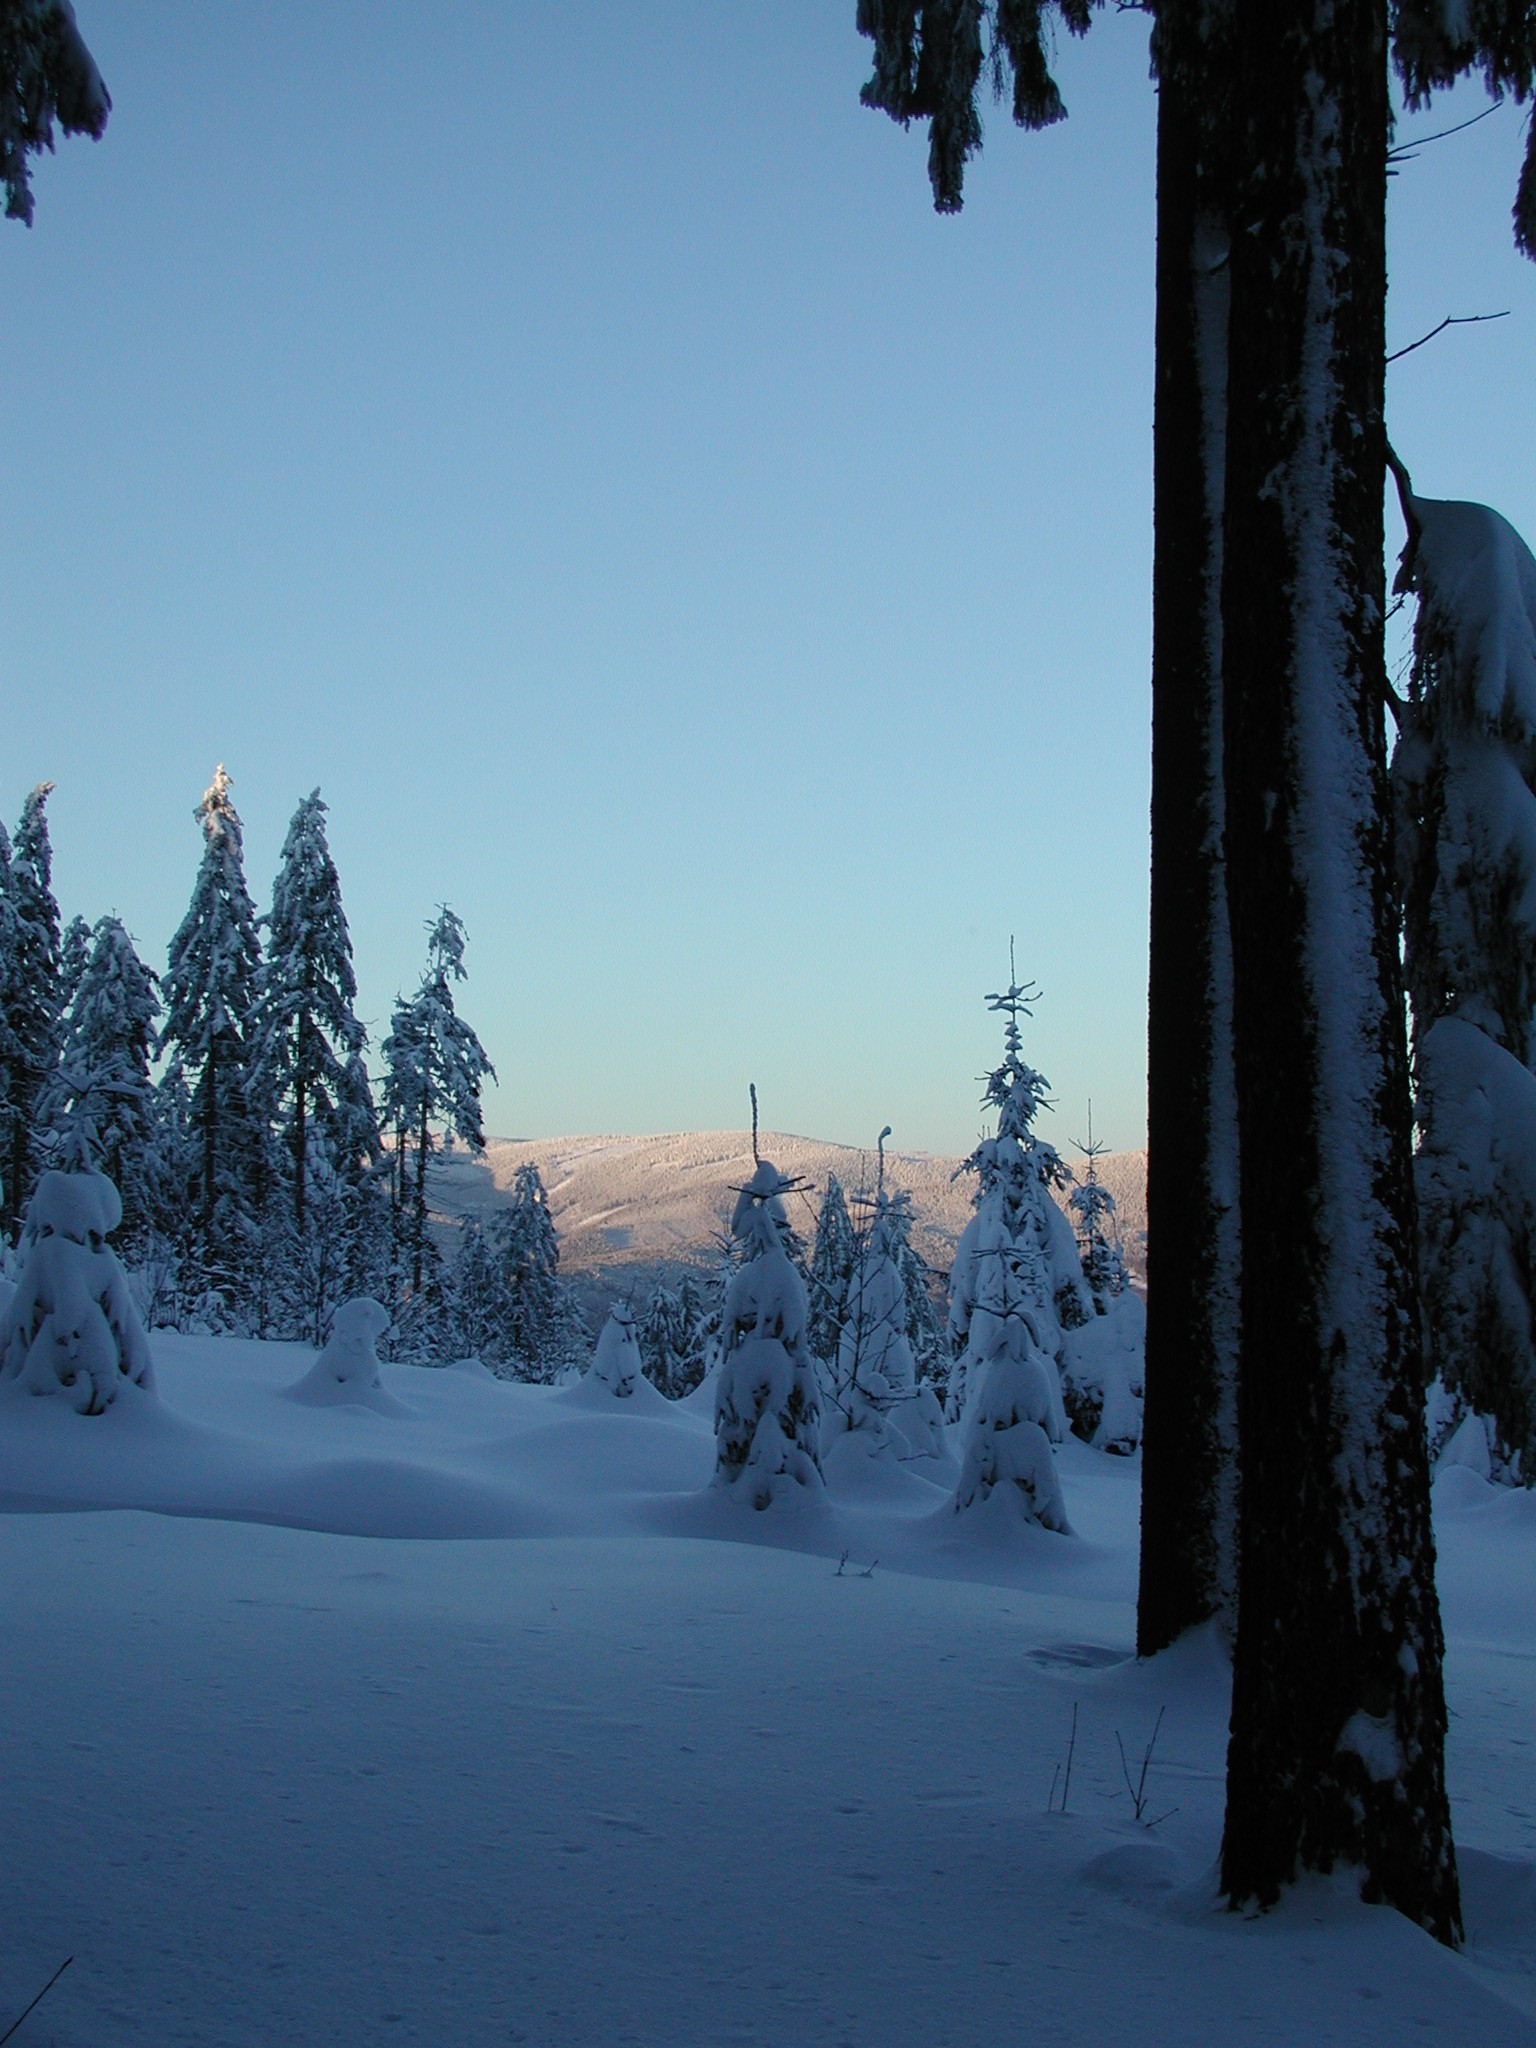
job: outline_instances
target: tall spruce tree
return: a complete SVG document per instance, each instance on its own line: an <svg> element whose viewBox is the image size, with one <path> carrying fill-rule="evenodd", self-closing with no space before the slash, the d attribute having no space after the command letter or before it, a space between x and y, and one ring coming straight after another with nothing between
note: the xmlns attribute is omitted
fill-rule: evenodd
<svg viewBox="0 0 1536 2048"><path fill-rule="evenodd" d="M206 842L190 906L170 945L167 971L162 983L168 1009L162 1044L176 1056L190 1087L190 1115L196 1138L193 1198L197 1249L211 1276L238 1291L243 1282L266 1195L268 1131L257 1110L252 1031L261 962L256 917L243 869L243 828L230 796L231 780L221 762L195 813Z"/></svg>
<svg viewBox="0 0 1536 2048"><path fill-rule="evenodd" d="M517 1379L550 1382L579 1358L587 1338L580 1314L558 1275L559 1257L558 1235L545 1186L536 1163L527 1160L515 1170L511 1202L492 1216L486 1234L495 1273L500 1333L491 1362Z"/></svg>
<svg viewBox="0 0 1536 2048"><path fill-rule="evenodd" d="M12 1018L18 968L16 953L17 921L13 893L12 855L9 834L0 822L0 1255L10 1235L18 1211L11 1192L13 1150L16 1125L21 1115L19 1095L24 1062L21 1041Z"/></svg>
<svg viewBox="0 0 1536 2048"><path fill-rule="evenodd" d="M138 1249L152 1226L156 1200L156 1099L149 1068L156 1049L155 1021L162 1010L155 977L140 959L120 919L106 915L94 927L89 953L64 1024L59 1067L48 1089L48 1122L64 1141L65 1155L78 1147L117 1188L122 1211L117 1244L126 1255Z"/></svg>
<svg viewBox="0 0 1536 2048"><path fill-rule="evenodd" d="M1148 1275L1138 1651L1149 1656L1210 1617L1235 1624L1237 1531L1236 1402L1240 1324L1239 1140L1232 1039L1232 969L1225 854L1222 585L1234 97L1233 0L1184 0L1157 8L1152 45L1158 93L1154 477L1151 861L1148 1021Z"/></svg>
<svg viewBox="0 0 1536 2048"><path fill-rule="evenodd" d="M1388 842L1383 722L1385 181L1389 116L1386 0L1309 0L1293 9L1237 11L1238 193L1232 234L1223 586L1227 872L1234 955L1233 1037L1242 1141L1238 1607L1222 1882L1233 1903L1273 1901L1301 1867L1361 1866L1367 1886L1447 1941L1459 1934L1459 1900L1443 1765L1445 1715L1424 1432L1403 1002Z"/></svg>
<svg viewBox="0 0 1536 2048"><path fill-rule="evenodd" d="M427 1233L427 1166L436 1131L453 1134L474 1150L484 1149L479 1094L485 1078L495 1079L494 1069L473 1029L457 1015L450 983L465 980L463 923L445 904L429 927L428 960L422 982L411 1000L398 1002L382 1052L385 1064L384 1116L395 1127L400 1210L405 1207L405 1143L415 1146L414 1184L411 1190L408 1232L414 1294L421 1290Z"/></svg>
<svg viewBox="0 0 1536 2048"><path fill-rule="evenodd" d="M291 1173L294 1226L299 1239L304 1237L309 1148L314 1137L335 1165L356 1154L359 1140L348 1118L358 1108L356 1078L366 1034L354 1013L356 982L338 875L327 844L324 806L318 788L300 802L289 825L265 925L267 940L258 1007L256 1055L279 1120L279 1140Z"/></svg>
<svg viewBox="0 0 1536 2048"><path fill-rule="evenodd" d="M1233 12L1228 303L1221 451L1221 796L1233 954L1231 1047L1238 1143L1213 1163L1238 1166L1240 1241L1250 1249L1239 1284L1238 1634L1224 1881L1233 1900L1273 1898L1299 1867L1359 1860L1370 1888L1449 1941L1460 1921L1443 1783L1444 1713L1415 1354L1417 1325L1401 997L1386 864L1380 642L1388 28L1387 0ZM981 141L974 101L989 16L995 78L1014 70L1016 119L1040 127L1064 111L1045 65L1041 0L861 0L858 23L877 43L866 102L930 124L930 173L939 210L959 208L964 159ZM1536 22L1524 8L1400 0L1393 12L1396 57L1412 104L1475 65L1493 90L1531 95ZM1208 0L1161 0L1154 11L1167 64L1210 24ZM1185 849L1167 876L1197 882L1208 809L1169 793ZM1189 620L1210 623L1210 540L1189 550L1181 578ZM1515 198L1516 240L1536 251L1536 129ZM1366 1783L1363 1716L1396 1744L1403 1768ZM1215 444L1184 450L1189 504L1211 506ZM1185 1532L1187 1562L1206 1549L1221 1490L1207 1488ZM1187 1422L1221 1416L1222 1387L1175 1389ZM1174 1596L1141 1628L1145 1648L1195 1614ZM1170 438L1194 432L1199 406L1162 407ZM1166 1467L1173 1431L1148 1432L1148 1478ZM1171 995L1154 962L1154 1046ZM1215 892L1195 886L1182 915L1208 920ZM1149 1215L1152 1286L1157 1274L1163 1204ZM1165 1592L1179 1556L1165 1547L1150 1560ZM1157 516L1175 516L1159 461ZM1060 18L1082 29L1089 8L1074 0ZM1171 221L1168 249L1192 246ZM1213 757L1208 717L1197 758ZM1278 1147L1288 1170L1265 1178Z"/></svg>
<svg viewBox="0 0 1536 2048"><path fill-rule="evenodd" d="M12 849L9 890L11 921L6 1008L13 1060L6 1107L9 1126L5 1188L8 1225L20 1221L36 1170L39 1096L57 1067L62 996L60 919L51 881L51 850L45 806L54 784L42 783L27 797Z"/></svg>

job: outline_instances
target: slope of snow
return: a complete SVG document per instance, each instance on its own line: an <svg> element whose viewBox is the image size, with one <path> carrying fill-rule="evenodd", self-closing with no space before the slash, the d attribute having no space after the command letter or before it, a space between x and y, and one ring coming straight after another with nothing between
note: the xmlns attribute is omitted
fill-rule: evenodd
<svg viewBox="0 0 1536 2048"><path fill-rule="evenodd" d="M1075 1538L952 1514L942 1486L872 1461L799 1514L754 1515L713 1490L710 1413L696 1403L632 1413L465 1372L380 1368L401 1414L286 1400L313 1357L301 1348L157 1336L159 1399L88 1419L39 1400L0 1413L1 1709L8 1910L0 1919L0 2031L68 1953L77 1961L15 2038L16 2048L283 2044L723 2044L1190 2044L1536 2044L1536 1822L1528 1756L1536 1677L1536 1502L1456 1468L1436 1488L1453 1720L1451 1769L1472 1947L1453 1958L1391 1912L1360 1906L1347 1877L1305 1884L1274 1915L1246 1922L1213 1899L1226 1733L1226 1665L1208 1636L1144 1666L1131 1658L1139 1465L1069 1441L1058 1456ZM1135 1769L1161 1707L1146 1826L1137 1826L1120 1772L1117 1730ZM1058 1810L1074 1707L1077 1727L1067 1811Z"/></svg>

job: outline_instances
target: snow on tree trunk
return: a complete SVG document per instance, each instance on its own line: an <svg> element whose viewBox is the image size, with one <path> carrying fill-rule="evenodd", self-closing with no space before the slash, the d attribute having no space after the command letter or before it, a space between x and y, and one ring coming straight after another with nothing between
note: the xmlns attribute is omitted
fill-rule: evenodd
<svg viewBox="0 0 1536 2048"><path fill-rule="evenodd" d="M1158 10L1156 52L1158 84L1153 614L1153 705L1148 1070L1148 1270L1138 1651L1149 1656L1213 1615L1231 1621L1235 1606L1236 1422L1239 1251L1237 1130L1231 1039L1231 947L1224 859L1221 579L1227 361L1231 0L1187 0Z"/></svg>
<svg viewBox="0 0 1536 2048"><path fill-rule="evenodd" d="M102 1415L128 1387L153 1396L154 1380L148 1342L122 1266L105 1240L122 1218L116 1189L101 1173L49 1171L40 1176L29 1204L22 1241L22 1270L14 1292L0 1313L0 1382L30 1395L61 1395L80 1415Z"/></svg>
<svg viewBox="0 0 1536 2048"><path fill-rule="evenodd" d="M721 1361L715 1387L716 1483L731 1489L760 1510L794 1498L799 1488L820 1488L819 1401L815 1364L807 1343L808 1305L805 1285L782 1245L786 1221L781 1196L792 1184L764 1159L739 1194L730 1228L746 1259L729 1283L722 1312Z"/></svg>
<svg viewBox="0 0 1536 2048"><path fill-rule="evenodd" d="M1234 219L1223 602L1228 883L1234 956L1234 1037L1241 1132L1242 1316L1238 1610L1221 1884L1232 1902L1272 1902L1301 1868L1362 1867L1367 1897L1385 1899L1446 1941L1459 1934L1459 1901L1443 1769L1445 1714L1424 1437L1403 1012L1387 850L1382 718L1386 77L1385 0L1310 0L1292 9L1238 9L1238 209Z"/></svg>

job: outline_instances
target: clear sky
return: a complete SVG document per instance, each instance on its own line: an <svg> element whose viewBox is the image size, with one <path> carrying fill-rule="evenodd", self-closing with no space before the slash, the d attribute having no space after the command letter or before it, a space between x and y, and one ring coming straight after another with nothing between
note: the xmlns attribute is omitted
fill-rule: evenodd
<svg viewBox="0 0 1536 2048"><path fill-rule="evenodd" d="M220 758L232 772L259 906L298 796L322 788L375 1043L421 967L425 920L446 899L471 935L463 1005L501 1073L486 1125L509 1136L739 1125L755 1079L768 1126L865 1144L889 1121L899 1146L958 1150L979 1130L976 1078L1000 1050L981 997L1006 979L1009 935L1045 994L1025 1048L1056 1086L1048 1135L1067 1149L1086 1116L1117 1147L1144 1137L1154 109L1143 16L1107 12L1061 59L1069 122L1025 137L997 110L958 220L931 213L923 139L858 106L868 62L849 0L756 7L699 0L218 6L77 0L115 104L103 142L69 141L36 172L37 226L0 223L7 347L0 375L0 808L12 823L31 784L52 777L56 883L65 913L118 911L156 967L188 897L201 843L191 812ZM1523 123L1510 108L1404 166L1392 189L1394 347L1452 314L1512 308L1511 319L1447 334L1391 371L1390 428L1423 493L1484 498L1536 536L1532 366L1536 269L1513 255L1508 224ZM1421 132L1479 109L1476 88L1407 125Z"/></svg>

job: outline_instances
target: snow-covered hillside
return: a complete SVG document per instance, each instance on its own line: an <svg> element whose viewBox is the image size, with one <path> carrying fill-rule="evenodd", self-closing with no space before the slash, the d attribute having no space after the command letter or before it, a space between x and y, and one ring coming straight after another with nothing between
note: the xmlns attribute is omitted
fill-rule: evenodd
<svg viewBox="0 0 1536 2048"><path fill-rule="evenodd" d="M490 1139L482 1159L458 1149L434 1165L435 1200L453 1214L484 1214L511 1185L518 1165L533 1162L543 1175L562 1242L562 1267L574 1272L603 1272L626 1265L713 1264L710 1241L728 1219L733 1193L752 1173L751 1143L743 1131L637 1137L594 1136L525 1140ZM945 1270L972 1211L973 1178L956 1176L959 1159L887 1151L887 1176L912 1193L917 1248ZM830 1171L851 1191L874 1180L875 1153L776 1132L760 1138L761 1151L810 1185L810 1196L792 1206L791 1220L805 1236L814 1228L814 1202ZM1145 1223L1145 1153L1128 1152L1101 1157L1097 1173L1117 1202L1129 1263L1140 1274Z"/></svg>
<svg viewBox="0 0 1536 2048"><path fill-rule="evenodd" d="M731 2043L990 2048L1000 2043L1481 2048L1536 2044L1536 1809L1528 1779L1536 1664L1536 1502L1451 1468L1435 1489L1452 1714L1450 1766L1471 1944L1455 1958L1391 1911L1361 1906L1351 1877L1307 1883L1261 1920L1226 1914L1213 1897L1226 1735L1226 1665L1209 1637L1143 1666L1131 1657L1139 1466L1068 1440L1056 1454L1075 1536L952 1512L945 1488L889 1463L831 1462L826 1496L758 1515L708 1485L715 1458L710 1403L623 1402L590 1382L562 1390L497 1383L479 1369L381 1368L385 1406L291 1399L316 1364L304 1348L156 1335L156 1399L132 1388L99 1418L14 1393L0 1400L0 1701L8 1908L0 1920L0 2027L71 1953L76 1961L16 2037L16 2048L274 2044L702 2048ZM1140 1824L1120 1768L1122 1739L1134 1779L1162 1710Z"/></svg>

